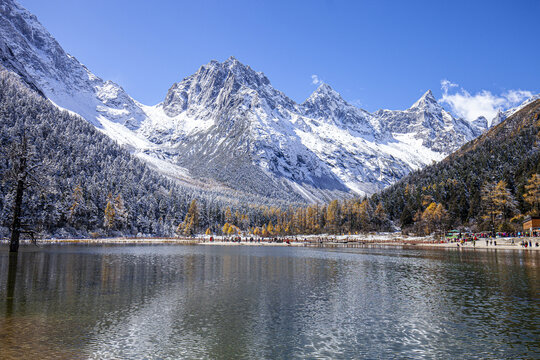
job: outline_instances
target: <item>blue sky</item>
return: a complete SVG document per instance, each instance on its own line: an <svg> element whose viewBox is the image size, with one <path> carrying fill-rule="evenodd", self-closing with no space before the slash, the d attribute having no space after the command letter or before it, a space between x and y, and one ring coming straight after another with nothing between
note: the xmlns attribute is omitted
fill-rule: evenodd
<svg viewBox="0 0 540 360"><path fill-rule="evenodd" d="M211 0L189 1L161 0L152 1L124 0L18 0L22 5L35 14L67 52L75 56L98 76L115 81L124 87L132 97L146 104L154 104L161 101L172 84L193 73L202 65L213 59L223 61L232 55L255 70L264 72L274 86L298 102L302 102L317 87L312 76L329 84L347 100L370 111L381 108L398 109L407 108L429 88L438 99L443 98L446 107L469 117L491 107L506 107L512 101L540 91L540 66L539 27L540 1L397 1L279 1L221 1ZM441 80L448 80L445 92L441 86Z"/></svg>

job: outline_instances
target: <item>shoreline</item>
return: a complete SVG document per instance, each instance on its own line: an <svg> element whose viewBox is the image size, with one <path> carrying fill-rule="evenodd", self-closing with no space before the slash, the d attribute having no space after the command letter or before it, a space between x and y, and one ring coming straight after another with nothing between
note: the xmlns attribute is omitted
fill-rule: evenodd
<svg viewBox="0 0 540 360"><path fill-rule="evenodd" d="M376 246L377 247L401 247L423 249L446 249L469 250L481 249L506 250L523 250L540 251L540 246L535 246L540 243L540 238L500 238L492 239L497 245L490 244L486 245L486 239L481 239L474 242L466 242L462 244L457 242L440 242L431 237L410 237L391 235L382 235L329 236L304 236L301 240L290 238L281 238L277 241L259 239L252 241L229 241L223 238L217 238L213 241L209 241L208 237L190 238L130 238L124 237L87 239L53 239L37 240L37 246L58 245L64 244L69 245L190 245L217 246L265 246L331 248L359 248ZM21 240L20 245L25 246L36 245L30 240ZM524 247L519 244L524 240L531 241L532 246ZM9 244L9 240L1 239L0 244Z"/></svg>

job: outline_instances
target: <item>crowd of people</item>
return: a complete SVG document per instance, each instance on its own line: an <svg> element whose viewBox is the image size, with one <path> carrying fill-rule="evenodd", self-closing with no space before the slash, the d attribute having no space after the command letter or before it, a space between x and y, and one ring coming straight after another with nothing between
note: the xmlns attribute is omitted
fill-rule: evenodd
<svg viewBox="0 0 540 360"><path fill-rule="evenodd" d="M511 244L515 244L516 239L524 239L519 242L519 245L525 248L534 246L539 248L540 244L537 238L535 241L534 238L540 237L540 233L536 231L531 232L516 232L512 233L498 232L494 234L488 233L450 233L446 240L448 242L453 243L457 243L458 246L468 243L472 243L474 247L477 241L484 240L486 246L497 246L497 239L504 239L502 238L510 239Z"/></svg>

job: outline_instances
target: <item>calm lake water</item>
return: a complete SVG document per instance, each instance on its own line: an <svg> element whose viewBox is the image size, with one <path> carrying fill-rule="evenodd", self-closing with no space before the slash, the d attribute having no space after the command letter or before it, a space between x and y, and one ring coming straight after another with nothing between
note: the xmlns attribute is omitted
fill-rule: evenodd
<svg viewBox="0 0 540 360"><path fill-rule="evenodd" d="M359 358L380 359L401 358L457 359L462 358L532 359L540 357L540 252L514 251L475 251L368 248L335 250L285 247L216 246L68 246L22 247L15 269L4 246L0 248L0 358L70 358L161 359L194 358L224 359Z"/></svg>

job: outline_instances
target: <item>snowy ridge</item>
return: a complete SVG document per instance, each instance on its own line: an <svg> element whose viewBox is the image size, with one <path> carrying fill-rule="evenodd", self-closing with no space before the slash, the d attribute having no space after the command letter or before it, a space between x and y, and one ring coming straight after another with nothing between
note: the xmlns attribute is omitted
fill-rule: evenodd
<svg viewBox="0 0 540 360"><path fill-rule="evenodd" d="M499 111L497 115L491 120L491 124L490 127L494 127L502 122L507 118L514 114L528 105L537 100L540 99L540 94L536 94L519 105L513 108L507 110L503 112Z"/></svg>
<svg viewBox="0 0 540 360"><path fill-rule="evenodd" d="M196 73L171 86L163 102L153 106L143 105L133 99L117 84L99 78L73 57L67 54L34 16L12 0L3 0L0 4L0 64L15 72L32 88L60 107L78 114L149 164L151 168L185 185L193 187L220 189L294 201L318 202L338 197L371 194L395 182L410 172L440 160L466 142L480 135L487 127L487 121L479 119L472 123L455 118L441 107L429 90L407 110L380 110L372 114L348 103L328 84L322 84L302 104L298 104L273 87L267 77L232 57L221 63L214 60L200 67Z"/></svg>
<svg viewBox="0 0 540 360"><path fill-rule="evenodd" d="M28 85L36 90L60 107L77 113L96 126L101 128L100 115L109 120L119 123L132 130L137 128L144 119L145 115L134 100L130 98L120 86L110 81L106 82L93 74L82 64L64 51L58 43L38 21L36 17L30 13L13 0L2 0L0 7L0 58L2 65L18 74Z"/></svg>

